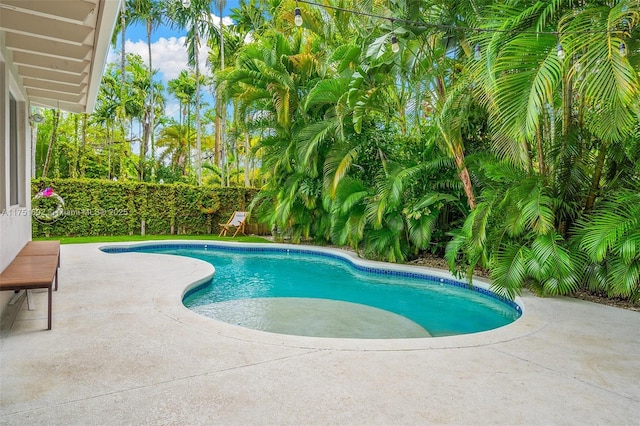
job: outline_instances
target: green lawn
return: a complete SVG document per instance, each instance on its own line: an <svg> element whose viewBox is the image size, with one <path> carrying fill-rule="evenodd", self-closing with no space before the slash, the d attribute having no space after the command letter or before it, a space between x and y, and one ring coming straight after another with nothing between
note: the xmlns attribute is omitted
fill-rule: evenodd
<svg viewBox="0 0 640 426"><path fill-rule="evenodd" d="M238 236L234 238L230 237L219 237L216 235L147 235L143 236L139 235L133 235L131 236L92 236L70 237L35 238L33 240L58 240L63 244L95 243L110 242L126 242L139 241L162 240L196 240L219 241L254 242L267 243L271 241L258 236Z"/></svg>

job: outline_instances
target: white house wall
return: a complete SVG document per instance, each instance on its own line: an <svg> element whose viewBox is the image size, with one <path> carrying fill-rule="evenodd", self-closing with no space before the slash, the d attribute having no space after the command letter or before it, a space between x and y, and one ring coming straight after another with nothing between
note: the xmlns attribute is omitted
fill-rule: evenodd
<svg viewBox="0 0 640 426"><path fill-rule="evenodd" d="M29 106L25 88L18 84L19 78L12 63L8 61L9 56L4 48L4 41L0 38L0 93L0 134L2 142L0 152L0 272L12 261L23 246L31 239L30 188L31 149L30 144L31 130L28 124L28 116ZM19 204L11 205L9 189L10 173L10 148L9 141L10 135L9 104L10 94L17 101L19 180ZM0 316L11 296L13 292L3 291L0 295Z"/></svg>
<svg viewBox="0 0 640 426"><path fill-rule="evenodd" d="M0 270L4 270L31 237L31 202L30 191L31 161L31 128L28 122L32 107L50 107L72 112L92 112L98 91L114 26L123 0L0 0L0 135L2 144L0 150ZM19 204L13 206L10 200L10 135L9 116L10 94L17 102L19 168ZM0 292L0 316L13 292Z"/></svg>

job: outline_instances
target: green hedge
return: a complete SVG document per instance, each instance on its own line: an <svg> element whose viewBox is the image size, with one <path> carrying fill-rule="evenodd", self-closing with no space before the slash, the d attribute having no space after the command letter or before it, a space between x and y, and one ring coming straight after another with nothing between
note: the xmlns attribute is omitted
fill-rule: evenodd
<svg viewBox="0 0 640 426"><path fill-rule="evenodd" d="M218 223L225 223L235 210L246 210L258 190L249 188L222 188L200 187L183 184L159 184L82 179L37 179L32 181L32 198L46 188L52 188L54 192L64 200L64 213L56 220L51 221L47 216L35 212L51 212L59 203L57 197L42 197L33 198L32 207L34 211L33 230L33 237L135 235L140 235L144 226L144 233L151 235L174 234L196 234L219 233Z"/></svg>

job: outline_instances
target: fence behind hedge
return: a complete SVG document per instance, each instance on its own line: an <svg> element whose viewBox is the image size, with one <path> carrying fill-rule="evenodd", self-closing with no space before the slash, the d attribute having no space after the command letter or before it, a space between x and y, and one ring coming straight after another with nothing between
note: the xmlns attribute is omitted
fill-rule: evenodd
<svg viewBox="0 0 640 426"><path fill-rule="evenodd" d="M55 220L33 220L33 237L125 235L195 234L218 233L219 228L218 223L225 223L234 211L247 209L257 190L250 188L221 188L201 187L182 184L159 184L81 179L39 179L31 181L33 198L45 188L51 188L64 202L64 213ZM55 203L61 204L56 196L46 201L42 195L33 201L33 208L42 211L55 209ZM248 228L256 234L261 230L254 224Z"/></svg>

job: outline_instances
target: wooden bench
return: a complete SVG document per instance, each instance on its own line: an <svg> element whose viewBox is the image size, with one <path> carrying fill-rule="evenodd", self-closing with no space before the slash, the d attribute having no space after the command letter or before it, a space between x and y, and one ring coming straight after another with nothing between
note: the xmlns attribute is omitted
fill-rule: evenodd
<svg viewBox="0 0 640 426"><path fill-rule="evenodd" d="M24 256L57 256L57 268L61 267L60 266L60 241L29 241L18 254L17 257ZM59 290L58 289L58 284L56 279L55 291Z"/></svg>
<svg viewBox="0 0 640 426"><path fill-rule="evenodd" d="M58 241L44 241L40 242L29 242L6 268L0 275L0 291L11 290L27 290L43 288L48 289L48 329L52 329L52 294L55 280L55 288L57 291L58 285L58 269L60 265L60 246Z"/></svg>

